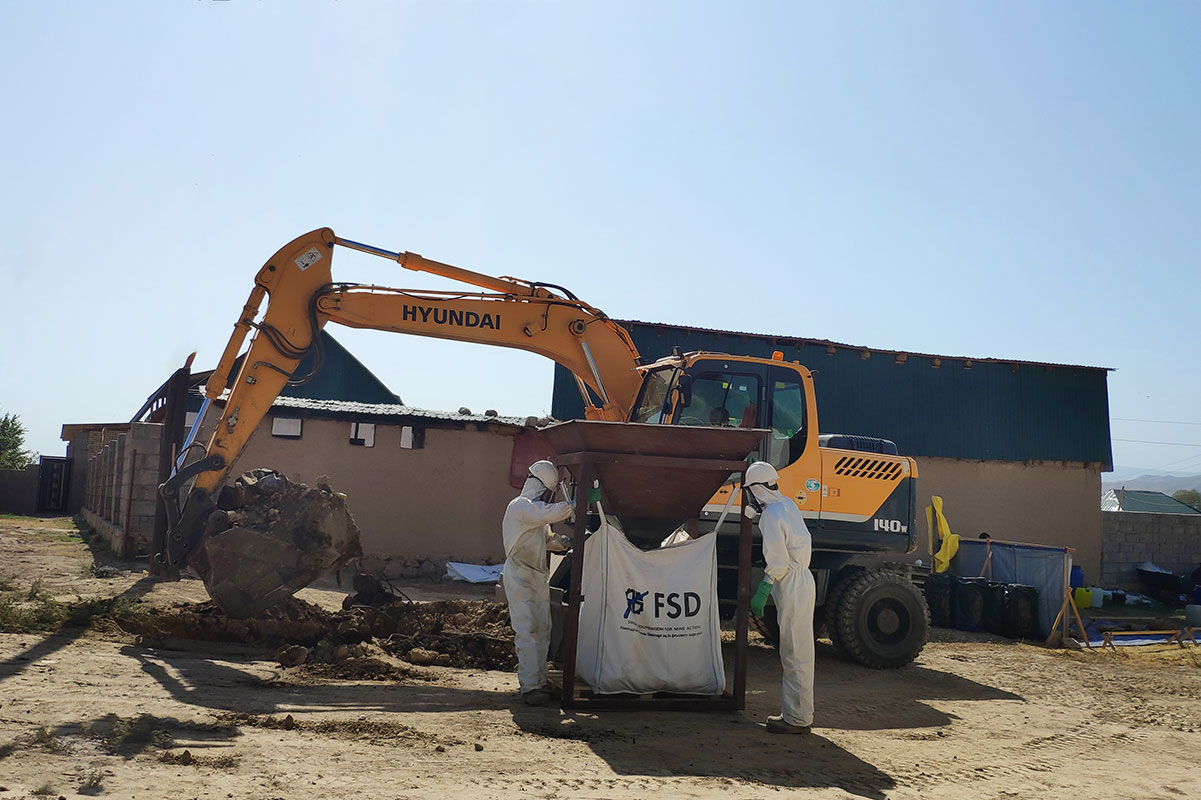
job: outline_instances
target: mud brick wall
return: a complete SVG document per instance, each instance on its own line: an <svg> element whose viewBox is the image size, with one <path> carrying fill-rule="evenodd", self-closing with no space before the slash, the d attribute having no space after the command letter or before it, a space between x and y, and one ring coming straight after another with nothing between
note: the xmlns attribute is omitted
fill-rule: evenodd
<svg viewBox="0 0 1201 800"><path fill-rule="evenodd" d="M1183 515L1137 512L1102 512L1102 571L1100 585L1104 587L1115 587L1138 592L1144 591L1135 569L1148 560L1164 569L1187 575L1201 563L1201 515ZM1092 582L1091 576L1086 576L1086 582Z"/></svg>

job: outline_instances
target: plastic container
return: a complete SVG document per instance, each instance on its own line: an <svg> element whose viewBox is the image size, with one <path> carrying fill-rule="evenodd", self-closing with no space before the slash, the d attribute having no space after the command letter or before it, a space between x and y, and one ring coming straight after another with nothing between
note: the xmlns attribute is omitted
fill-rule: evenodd
<svg viewBox="0 0 1201 800"><path fill-rule="evenodd" d="M1095 587L1090 587L1091 597L1091 604L1093 608L1099 608L1103 607L1105 595L1105 590Z"/></svg>
<svg viewBox="0 0 1201 800"><path fill-rule="evenodd" d="M968 631L982 631L984 627L984 608L988 582L983 578L956 577L954 591L955 623L956 628Z"/></svg>
<svg viewBox="0 0 1201 800"><path fill-rule="evenodd" d="M998 635L1004 635L1004 617L1006 584L999 582L988 582L985 590L984 613L983 623L984 629L990 633Z"/></svg>
<svg viewBox="0 0 1201 800"><path fill-rule="evenodd" d="M1078 587L1074 589L1074 595L1073 599L1077 608L1092 608L1092 591L1083 587Z"/></svg>
<svg viewBox="0 0 1201 800"><path fill-rule="evenodd" d="M955 577L949 573L932 573L925 578L924 592L930 612L931 624L937 627L953 628L955 624L954 609L954 591Z"/></svg>
<svg viewBox="0 0 1201 800"><path fill-rule="evenodd" d="M1014 639L1032 639L1039 637L1038 612L1039 596L1037 590L1031 586L1016 584L1006 586L1005 599L1003 636Z"/></svg>
<svg viewBox="0 0 1201 800"><path fill-rule="evenodd" d="M1070 571L1070 579L1069 584L1072 589L1079 588L1084 586L1084 576L1082 567L1078 566L1073 566Z"/></svg>

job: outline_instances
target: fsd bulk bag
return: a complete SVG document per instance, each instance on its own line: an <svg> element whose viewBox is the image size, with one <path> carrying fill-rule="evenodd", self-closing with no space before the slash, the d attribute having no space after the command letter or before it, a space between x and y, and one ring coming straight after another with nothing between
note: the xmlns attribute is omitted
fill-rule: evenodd
<svg viewBox="0 0 1201 800"><path fill-rule="evenodd" d="M605 523L585 543L577 654L577 675L597 693L650 693L658 691L712 696L723 692L725 679L720 647L720 628L716 590L716 535L709 535L657 550L643 551L632 545L618 529Z"/></svg>

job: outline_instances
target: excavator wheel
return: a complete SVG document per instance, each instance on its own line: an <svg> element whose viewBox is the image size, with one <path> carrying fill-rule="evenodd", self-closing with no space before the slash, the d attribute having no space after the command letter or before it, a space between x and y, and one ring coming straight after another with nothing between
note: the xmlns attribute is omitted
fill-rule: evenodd
<svg viewBox="0 0 1201 800"><path fill-rule="evenodd" d="M815 610L813 628L815 640L825 631L830 638L836 650L845 655L846 653L833 629L835 627L833 609L837 607L838 599L847 586L867 570L863 567L846 567L839 573L832 587L827 591L825 602ZM759 626L765 641L769 646L779 648L779 624L774 602L766 606L764 616Z"/></svg>
<svg viewBox="0 0 1201 800"><path fill-rule="evenodd" d="M846 652L836 631L837 627L837 609L846 588L866 572L865 567L849 566L837 573L826 594L823 604L820 608L815 623L815 633L825 632L837 652L846 656Z"/></svg>
<svg viewBox="0 0 1201 800"><path fill-rule="evenodd" d="M852 660L875 669L898 668L914 660L926 643L929 629L929 611L924 597L908 579L898 573L879 571L867 571L855 577L841 592L833 609L836 630L830 632L832 640L836 637L840 646Z"/></svg>

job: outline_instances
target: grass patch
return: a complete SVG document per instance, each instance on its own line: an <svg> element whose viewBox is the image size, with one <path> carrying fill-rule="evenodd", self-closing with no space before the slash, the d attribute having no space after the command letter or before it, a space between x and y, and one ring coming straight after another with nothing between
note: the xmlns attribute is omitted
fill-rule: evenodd
<svg viewBox="0 0 1201 800"><path fill-rule="evenodd" d="M104 773L99 770L94 770L84 778L79 787L78 793L88 795L95 795L103 792L103 787Z"/></svg>
<svg viewBox="0 0 1201 800"><path fill-rule="evenodd" d="M79 531L81 518L73 517L44 517L28 516L0 513L0 520L12 520L45 530L60 530Z"/></svg>
<svg viewBox="0 0 1201 800"><path fill-rule="evenodd" d="M65 626L86 627L94 626L98 619L114 619L135 613L140 600L122 596L117 597L82 600L72 603L63 603L53 598L37 579L33 582L27 592L16 591L11 588L0 587L0 633L23 633L52 632Z"/></svg>

